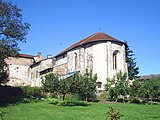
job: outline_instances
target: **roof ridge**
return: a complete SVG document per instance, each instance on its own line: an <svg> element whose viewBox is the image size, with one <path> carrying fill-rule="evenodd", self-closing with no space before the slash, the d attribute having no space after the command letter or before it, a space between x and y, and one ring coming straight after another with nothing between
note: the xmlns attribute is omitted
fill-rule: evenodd
<svg viewBox="0 0 160 120"><path fill-rule="evenodd" d="M16 54L20 57L22 57L33 58L37 56L27 54L23 54L20 53Z"/></svg>
<svg viewBox="0 0 160 120"><path fill-rule="evenodd" d="M113 37L110 36L102 32L97 32L93 34L77 42L64 50L55 56L53 57L57 57L61 55L62 54L63 54L72 49L86 43L100 41L104 40L108 41L106 40L111 41L122 42L118 40Z"/></svg>

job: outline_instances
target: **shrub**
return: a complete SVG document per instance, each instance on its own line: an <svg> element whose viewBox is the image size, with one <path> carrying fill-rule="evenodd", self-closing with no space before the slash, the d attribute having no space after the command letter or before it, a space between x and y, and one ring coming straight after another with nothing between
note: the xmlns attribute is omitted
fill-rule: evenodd
<svg viewBox="0 0 160 120"><path fill-rule="evenodd" d="M5 120L3 118L6 112L2 111L0 111L0 120Z"/></svg>
<svg viewBox="0 0 160 120"><path fill-rule="evenodd" d="M87 106L88 104L86 102L76 101L58 101L57 105L60 106Z"/></svg>
<svg viewBox="0 0 160 120"><path fill-rule="evenodd" d="M56 99L52 99L52 104L53 104L57 105L59 101Z"/></svg>
<svg viewBox="0 0 160 120"><path fill-rule="evenodd" d="M49 104L53 104L59 106L86 106L89 105L85 102L80 101L72 99L64 100L64 101L56 99L52 99L52 102Z"/></svg>
<svg viewBox="0 0 160 120"><path fill-rule="evenodd" d="M23 97L26 98L39 98L43 97L42 90L40 87L32 87L28 86L24 86L22 87L21 87L23 91Z"/></svg>
<svg viewBox="0 0 160 120"><path fill-rule="evenodd" d="M106 120L119 120L123 115L116 109L112 107L109 107L109 111L107 112L107 116Z"/></svg>
<svg viewBox="0 0 160 120"><path fill-rule="evenodd" d="M100 93L100 95L98 97L99 100L104 102L109 99L109 93L104 91L105 92Z"/></svg>

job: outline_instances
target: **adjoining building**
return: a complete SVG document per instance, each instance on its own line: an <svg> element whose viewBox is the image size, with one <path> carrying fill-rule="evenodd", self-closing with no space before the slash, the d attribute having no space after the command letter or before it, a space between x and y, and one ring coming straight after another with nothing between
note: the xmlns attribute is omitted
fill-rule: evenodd
<svg viewBox="0 0 160 120"><path fill-rule="evenodd" d="M21 55L21 53L17 58L15 57L10 57L5 61L8 65L9 76L10 80L7 84L12 85L24 85L37 86L41 86L41 83L42 77L51 72L58 74L65 77L72 75L76 72L84 73L86 69L92 70L93 74L97 74L97 90L100 91L104 90L104 84L106 84L106 79L108 78L112 78L118 71L127 72L127 66L125 56L125 51L126 45L125 43L114 38L102 32L98 32L84 39L83 39L69 47L52 58L51 56L50 56L45 59L39 54L38 56L25 55Z"/></svg>
<svg viewBox="0 0 160 120"><path fill-rule="evenodd" d="M152 78L160 78L160 74L152 74L148 75L145 75L141 76L138 78L136 79L139 80L148 80Z"/></svg>
<svg viewBox="0 0 160 120"><path fill-rule="evenodd" d="M44 70L49 68L53 66L54 64L54 59L50 57L47 57L45 60L39 52L37 56L36 56L25 54L18 54L18 56L14 57L10 57L6 59L5 59L7 66L8 82L7 81L6 85L17 86L41 86L41 82L42 78L40 73Z"/></svg>

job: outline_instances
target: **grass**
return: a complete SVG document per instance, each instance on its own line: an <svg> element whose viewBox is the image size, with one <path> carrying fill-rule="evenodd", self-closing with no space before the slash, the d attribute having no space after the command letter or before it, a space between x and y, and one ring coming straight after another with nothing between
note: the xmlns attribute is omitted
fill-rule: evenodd
<svg viewBox="0 0 160 120"><path fill-rule="evenodd" d="M108 107L111 106L118 109L124 116L123 115L122 120L160 120L160 105L141 105L135 104L111 103L90 103L90 105L85 107L86 106L76 106L72 107L66 106L57 106L52 104L51 105L49 101L43 101L35 103L30 103L14 105L8 106L9 107L0 108L0 111L2 111L6 112L4 116L4 120L105 120L106 116L106 114L109 109Z"/></svg>

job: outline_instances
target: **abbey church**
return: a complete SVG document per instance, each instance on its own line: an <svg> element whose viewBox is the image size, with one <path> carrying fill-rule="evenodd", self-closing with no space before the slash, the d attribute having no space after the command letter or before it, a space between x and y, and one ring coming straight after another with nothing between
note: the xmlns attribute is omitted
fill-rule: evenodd
<svg viewBox="0 0 160 120"><path fill-rule="evenodd" d="M23 54L19 54L18 57L10 57L6 59L7 67L7 71L9 76L7 84L9 85L16 86L27 86L25 85L34 86L41 86L42 79L46 74L51 73L59 74L62 77L66 77L72 75L77 72L83 73L86 69L89 69L93 71L93 74L97 74L97 90L100 91L105 89L103 87L105 83L106 85L106 78L112 78L118 71L127 72L127 66L125 58L125 51L126 45L125 43L114 38L102 32L99 32L85 38L74 44L69 47L56 55L56 56L52 57L49 54L45 59L40 53L36 56Z"/></svg>

